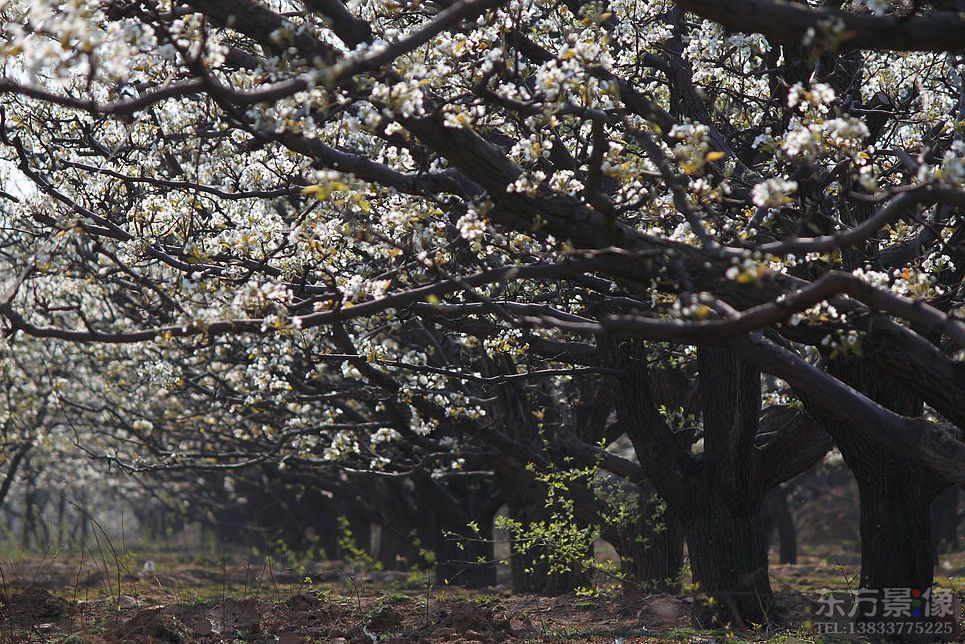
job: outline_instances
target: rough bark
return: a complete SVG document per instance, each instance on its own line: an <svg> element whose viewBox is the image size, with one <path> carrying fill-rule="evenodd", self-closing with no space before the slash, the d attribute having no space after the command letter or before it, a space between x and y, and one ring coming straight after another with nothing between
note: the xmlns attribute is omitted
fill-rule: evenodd
<svg viewBox="0 0 965 644"><path fill-rule="evenodd" d="M857 480L860 499L860 525L862 558L860 586L867 589L900 588L926 588L932 584L935 557L930 528L929 512L932 501L946 485L919 463L900 454L877 445L857 432L845 431L829 425L828 431L834 434L838 447ZM912 416L921 414L921 401L894 380L857 359L840 357L829 362L829 371L877 402L897 413Z"/></svg>
<svg viewBox="0 0 965 644"><path fill-rule="evenodd" d="M619 381L617 407L644 469L675 515L681 517L686 535L693 576L705 601L695 603L694 618L700 625L731 624L742 627L765 622L772 605L761 506L765 494L760 483L768 477L759 475L755 443L761 411L760 371L737 358L733 351L719 347L701 347L698 358L705 450L696 458L689 453L655 408L642 347L626 342L622 362L627 374Z"/></svg>
<svg viewBox="0 0 965 644"><path fill-rule="evenodd" d="M705 627L727 623L742 627L765 623L773 604L768 575L768 565L760 506L749 512L734 512L731 501L708 489L705 498L686 525L688 549L694 579L698 586L701 598L695 601L694 616L698 623Z"/></svg>
<svg viewBox="0 0 965 644"><path fill-rule="evenodd" d="M420 553L420 545L418 535L418 519L420 515L416 504L414 491L410 486L392 481L375 481L371 489L380 502L377 508L380 518L379 522L381 527L377 559L384 569L393 570L405 570L426 563Z"/></svg>
<svg viewBox="0 0 965 644"><path fill-rule="evenodd" d="M442 583L470 588L483 588L493 586L497 584L495 557L492 538L493 516L487 518L481 516L477 522L479 531L460 538L458 533L450 535L437 532L438 540L435 549L437 579Z"/></svg>
<svg viewBox="0 0 965 644"><path fill-rule="evenodd" d="M760 371L737 358L733 350L717 347L701 347L697 353L703 407L704 449L702 462L701 493L687 522L688 548L695 581L710 601L706 603L695 602L695 619L704 624L713 621L735 624L742 627L765 622L772 605L762 512L763 491L754 486L754 445L761 413Z"/></svg>
<svg viewBox="0 0 965 644"><path fill-rule="evenodd" d="M660 501L652 498L652 487L640 486L640 506L636 521L628 530L621 530L619 535L611 542L621 558L621 571L625 577L624 589L630 592L649 591L675 593L680 590L680 574L683 564L684 531L681 522L671 512L661 512L658 506Z"/></svg>
<svg viewBox="0 0 965 644"><path fill-rule="evenodd" d="M929 478L922 469L885 454L877 454L883 458L876 467L856 475L860 498L861 568L860 587L870 589L899 588L926 588L932 585L935 558L929 519L929 507L935 491L921 480Z"/></svg>

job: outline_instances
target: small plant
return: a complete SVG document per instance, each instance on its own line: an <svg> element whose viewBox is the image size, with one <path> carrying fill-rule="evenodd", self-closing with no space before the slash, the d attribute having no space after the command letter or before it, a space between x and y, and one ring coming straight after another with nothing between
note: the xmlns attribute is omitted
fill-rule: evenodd
<svg viewBox="0 0 965 644"><path fill-rule="evenodd" d="M338 546L341 550L343 559L355 568L365 571L377 571L382 569L382 564L371 555L366 548L359 545L351 529L351 523L347 517L341 516L338 519Z"/></svg>
<svg viewBox="0 0 965 644"><path fill-rule="evenodd" d="M394 592L383 596L380 600L388 604L396 604L405 603L410 600L409 596L399 592Z"/></svg>

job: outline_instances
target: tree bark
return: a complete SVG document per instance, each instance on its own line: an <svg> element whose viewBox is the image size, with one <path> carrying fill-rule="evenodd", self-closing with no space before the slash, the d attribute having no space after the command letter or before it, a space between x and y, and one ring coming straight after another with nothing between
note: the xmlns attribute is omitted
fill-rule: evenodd
<svg viewBox="0 0 965 644"><path fill-rule="evenodd" d="M443 485L426 477L419 487L421 497L427 507L428 516L423 531L434 550L437 577L440 582L470 588L482 588L497 585L497 574L493 538L494 517L501 503L501 495L494 496L490 491L492 487L492 481L464 483L458 481ZM476 529L469 527L471 522Z"/></svg>
<svg viewBox="0 0 965 644"><path fill-rule="evenodd" d="M860 500L861 569L860 584L862 588L877 590L887 588L926 588L932 584L935 555L931 535L929 511L933 500L946 485L939 482L938 477L918 463L896 452L886 449L857 432L849 431L835 431L835 427L827 426L857 481ZM829 362L829 371L880 404L907 417L921 415L921 401L893 379L857 359L840 357Z"/></svg>
<svg viewBox="0 0 965 644"><path fill-rule="evenodd" d="M493 517L488 518L480 517L477 522L479 530L477 534L466 535L465 538L459 538L459 533L452 535L446 535L437 530L437 544L435 548L437 579L443 583L470 588L483 588L493 586L497 584L494 545L492 540ZM467 531L463 526L462 533Z"/></svg>
<svg viewBox="0 0 965 644"><path fill-rule="evenodd" d="M569 563L569 571L552 570L551 559L554 555L552 544L532 543L522 543L514 536L511 545L510 563L512 572L513 593L556 596L572 592L577 588L590 585L592 576L576 562ZM509 496L508 511L509 517L520 524L524 531L533 525L549 519L545 507L545 497L534 483L528 483L520 486Z"/></svg>
<svg viewBox="0 0 965 644"><path fill-rule="evenodd" d="M940 553L957 551L959 547L957 530L959 519L958 513L959 497L959 487L950 487L938 496L933 502L931 508L931 521L932 531L936 552Z"/></svg>
<svg viewBox="0 0 965 644"><path fill-rule="evenodd" d="M640 507L637 518L631 529L623 532L613 545L620 556L625 591L651 591L675 593L680 591L680 575L683 564L684 531L680 521L669 511L658 514L657 504L647 492L653 491L645 487L641 490Z"/></svg>
<svg viewBox="0 0 965 644"><path fill-rule="evenodd" d="M2 506L13 483L23 460L31 448L33 443L26 443L17 449L9 465L5 476L2 485L0 485L0 506Z"/></svg>
<svg viewBox="0 0 965 644"><path fill-rule="evenodd" d="M704 452L694 457L662 418L653 401L644 353L627 343L633 359L622 359L627 374L618 381L617 409L649 478L667 501L672 512L682 518L694 580L706 601L694 603L694 618L700 627L728 624L744 627L765 622L772 605L762 514L764 491L755 443L761 412L761 373L728 348L701 346L697 355L703 419Z"/></svg>
<svg viewBox="0 0 965 644"><path fill-rule="evenodd" d="M417 507L416 490L408 485L390 481L374 480L365 487L380 502L376 507L381 527L377 559L386 570L403 570L426 563L420 552L417 519L420 515Z"/></svg>
<svg viewBox="0 0 965 644"><path fill-rule="evenodd" d="M861 587L866 589L907 588L924 589L932 585L935 558L930 526L929 507L935 491L927 484L927 473L920 468L902 462L896 458L888 459L886 454L880 454L875 468L856 476L860 495Z"/></svg>
<svg viewBox="0 0 965 644"><path fill-rule="evenodd" d="M789 506L786 492L780 488L776 488L770 491L765 499L764 513L765 533L769 538L775 531L777 535L779 554L779 562L783 564L797 564L797 537L794 519Z"/></svg>
<svg viewBox="0 0 965 644"><path fill-rule="evenodd" d="M734 512L728 500L709 490L686 525L688 551L694 578L702 599L695 600L694 615L700 626L707 627L723 624L734 624L741 628L765 623L773 602L768 576L768 565L760 506L747 513Z"/></svg>
<svg viewBox="0 0 965 644"><path fill-rule="evenodd" d="M377 560L385 570L406 570L419 564L421 560L418 549L413 541L413 535L404 531L404 526L388 524L381 524L379 546L377 554Z"/></svg>
<svg viewBox="0 0 965 644"><path fill-rule="evenodd" d="M735 624L741 628L765 622L772 607L762 510L764 492L755 485L754 445L761 413L761 391L760 370L737 358L731 349L701 346L697 353L703 411L704 446L699 493L686 525L688 548L694 579L707 602L695 602L695 619L702 625Z"/></svg>

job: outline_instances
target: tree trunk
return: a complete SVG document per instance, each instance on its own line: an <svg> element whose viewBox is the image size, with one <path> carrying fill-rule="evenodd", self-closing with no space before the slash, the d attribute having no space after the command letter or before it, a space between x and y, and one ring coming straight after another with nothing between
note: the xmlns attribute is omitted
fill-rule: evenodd
<svg viewBox="0 0 965 644"><path fill-rule="evenodd" d="M15 453L11 460L2 484L0 484L0 506L2 506L15 479L18 471L23 460L33 445L29 443L20 447Z"/></svg>
<svg viewBox="0 0 965 644"><path fill-rule="evenodd" d="M621 569L625 577L624 586L626 590L645 590L666 593L677 593L680 589L680 573L683 566L683 554L684 534L679 522L673 521L658 533L648 527L637 532L637 536L617 549L621 559Z"/></svg>
<svg viewBox="0 0 965 644"><path fill-rule="evenodd" d="M422 560L417 546L414 541L412 533L404 531L407 526L388 525L381 525L379 545L377 559L385 570L406 570L419 564Z"/></svg>
<svg viewBox="0 0 965 644"><path fill-rule="evenodd" d="M954 552L959 549L957 531L958 523L959 487L950 487L936 498L931 507L931 524L934 544L937 553Z"/></svg>
<svg viewBox="0 0 965 644"><path fill-rule="evenodd" d="M777 533L779 553L779 561L783 564L797 564L797 551L796 528L788 502L786 492L780 488L775 488L769 492L765 499L764 507L765 535L770 539L772 534Z"/></svg>
<svg viewBox="0 0 965 644"><path fill-rule="evenodd" d="M703 451L698 457L690 453L690 444L669 427L653 401L643 347L625 343L626 353L615 352L613 361L627 372L618 382L617 410L647 476L667 501L671 511L683 519L693 577L703 598L695 601L693 617L700 627L729 624L742 628L765 623L772 604L762 516L763 490L755 476L755 440L761 413L761 382L759 369L738 359L730 349L702 346L697 350L703 433Z"/></svg>
<svg viewBox="0 0 965 644"><path fill-rule="evenodd" d="M674 593L680 591L680 574L683 564L684 531L681 523L672 513L661 508L663 502L652 495L652 489L647 486L641 486L638 516L631 529L622 529L609 539L621 558L621 570L624 576L624 590L629 591L652 591Z"/></svg>
<svg viewBox="0 0 965 644"><path fill-rule="evenodd" d="M333 511L334 510L329 503L319 504L318 516L316 519L317 531L320 546L324 550L325 556L328 560L333 560L337 559L338 549L338 525L337 518Z"/></svg>
<svg viewBox="0 0 965 644"><path fill-rule="evenodd" d="M929 521L931 502L943 488L932 473L904 456L879 446L857 432L837 432L831 417L827 424L846 462L854 474L859 489L860 505L861 569L860 588L875 590L890 588L926 588L932 584L935 557ZM922 410L921 402L891 378L853 358L839 358L829 362L829 371L880 404L906 416L919 416Z"/></svg>
<svg viewBox="0 0 965 644"><path fill-rule="evenodd" d="M564 571L552 569L551 559L554 555L551 545L536 543L523 544L519 542L517 536L513 535L510 560L514 593L554 596L568 593L579 587L591 585L591 575L577 562L567 562L569 570ZM543 503L545 498L534 484L527 483L510 496L508 507L510 518L520 524L525 530L534 524L549 519Z"/></svg>
<svg viewBox="0 0 965 644"><path fill-rule="evenodd" d="M404 483L376 480L370 487L374 497L379 501L376 507L381 527L381 536L377 557L383 568L390 570L406 570L426 562L419 552L421 545L428 548L428 544L420 544L417 536L420 513L417 504L417 495L413 487Z"/></svg>
<svg viewBox="0 0 965 644"><path fill-rule="evenodd" d="M436 560L436 571L438 580L443 583L471 588L482 588L497 585L497 573L493 537L494 517L501 503L502 495L492 495L492 481L464 483L452 481L445 485L430 480L424 482L420 490L420 497L426 506L427 520L423 527L424 540L432 545Z"/></svg>
<svg viewBox="0 0 965 644"><path fill-rule="evenodd" d="M31 542L31 537L33 537L35 546L37 542L37 494L34 475L32 473L27 479L27 484L24 496L24 505L23 522L21 540L22 547L26 550L30 548Z"/></svg>
<svg viewBox="0 0 965 644"><path fill-rule="evenodd" d="M772 597L768 576L768 565L760 506L749 514L735 514L726 500L710 492L699 504L686 526L688 550L694 579L701 597L695 600L694 617L703 628L724 624L732 624L741 628L765 623L772 606Z"/></svg>
<svg viewBox="0 0 965 644"><path fill-rule="evenodd" d="M929 507L934 494L923 480L927 480L927 474L920 469L893 459L889 462L882 453L883 460L878 462L873 473L869 471L857 478L860 500L861 567L861 588L870 589L899 588L926 588L932 585L935 556L930 527Z"/></svg>
<svg viewBox="0 0 965 644"><path fill-rule="evenodd" d="M702 345L698 350L698 364L703 412L704 447L699 488L686 524L689 554L694 580L706 601L695 600L694 618L700 625L729 624L742 628L765 623L772 606L762 508L764 493L755 486L751 461L761 413L761 383L759 369L738 359L730 349Z"/></svg>
<svg viewBox="0 0 965 644"><path fill-rule="evenodd" d="M444 534L445 526L436 531L437 544L435 548L437 577L440 582L469 588L482 588L496 585L496 566L493 540L493 516L486 518L481 516L477 521L478 533L462 535L468 532L465 527L450 534Z"/></svg>

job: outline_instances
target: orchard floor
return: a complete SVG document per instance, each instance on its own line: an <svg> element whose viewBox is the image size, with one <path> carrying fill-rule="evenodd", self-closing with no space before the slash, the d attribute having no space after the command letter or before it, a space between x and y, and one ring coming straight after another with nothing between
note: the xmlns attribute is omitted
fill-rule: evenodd
<svg viewBox="0 0 965 644"><path fill-rule="evenodd" d="M772 565L771 573L780 613L775 623L744 632L694 628L689 617L693 597L645 594L627 595L615 588L588 594L550 598L512 594L506 585L473 591L438 585L422 572L360 572L333 562L299 562L294 557L269 559L241 552L191 559L182 551L114 552L90 548L86 553L49 552L38 557L8 556L1 559L0 642L279 642L287 644L314 642L520 642L565 641L592 642L712 642L733 641L820 642L808 625L809 602L821 588L843 589L856 586L857 555L847 552L803 555L798 565ZM965 592L965 553L943 556L939 569L938 584Z"/></svg>

